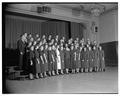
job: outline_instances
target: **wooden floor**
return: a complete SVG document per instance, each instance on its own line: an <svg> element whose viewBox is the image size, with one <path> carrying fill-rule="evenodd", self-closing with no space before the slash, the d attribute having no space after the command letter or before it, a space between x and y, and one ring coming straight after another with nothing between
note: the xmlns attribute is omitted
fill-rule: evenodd
<svg viewBox="0 0 120 96"><path fill-rule="evenodd" d="M6 80L6 86L9 91L9 92L14 93L47 93L118 93L118 68L116 67L107 67L106 70L106 72L100 72L94 73L96 72L90 73L80 73L76 74L62 75L50 77L42 78L44 79L28 80L23 81L13 80Z"/></svg>

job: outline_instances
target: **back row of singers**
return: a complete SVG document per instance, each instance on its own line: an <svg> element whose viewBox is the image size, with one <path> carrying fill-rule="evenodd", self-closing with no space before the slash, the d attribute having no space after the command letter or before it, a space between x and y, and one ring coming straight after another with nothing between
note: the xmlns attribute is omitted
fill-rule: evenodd
<svg viewBox="0 0 120 96"><path fill-rule="evenodd" d="M20 60L19 62L23 69L27 71L30 79L44 77L54 75L63 74L71 72L72 73L85 72L89 72L96 71L94 72L100 71L104 71L105 69L104 52L102 49L102 47L97 44L95 43L97 42L91 43L90 40L87 40L87 42L84 42L84 39L80 40L79 41L79 38L74 39L76 40L70 39L67 41L65 41L65 38L59 39L57 35L53 40L51 34L48 38L45 38L45 35L40 39L39 35L37 36L33 39L33 37L28 35L25 33L18 42L18 47L20 51Z"/></svg>

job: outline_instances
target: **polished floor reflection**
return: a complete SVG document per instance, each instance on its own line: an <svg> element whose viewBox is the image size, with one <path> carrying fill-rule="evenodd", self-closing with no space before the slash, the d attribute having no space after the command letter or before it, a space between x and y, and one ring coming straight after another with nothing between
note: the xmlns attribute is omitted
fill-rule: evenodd
<svg viewBox="0 0 120 96"><path fill-rule="evenodd" d="M23 81L13 80L7 80L6 82L7 90L8 88L9 92L16 93L118 93L118 72L117 67L108 67L106 71L107 72L87 73L80 73L76 74L62 75L50 77L42 78L44 79L28 80Z"/></svg>

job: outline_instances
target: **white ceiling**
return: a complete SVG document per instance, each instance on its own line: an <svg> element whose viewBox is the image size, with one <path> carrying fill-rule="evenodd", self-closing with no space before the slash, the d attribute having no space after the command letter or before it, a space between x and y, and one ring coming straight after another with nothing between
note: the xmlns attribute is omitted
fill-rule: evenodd
<svg viewBox="0 0 120 96"><path fill-rule="evenodd" d="M74 4L70 3L72 4L56 4L54 5L60 6L66 8L74 9L79 10L81 10L81 5L83 7L83 11L90 12L90 10L92 6L92 5L104 7L106 12L107 11L108 11L117 7L119 5L116 3L78 3Z"/></svg>

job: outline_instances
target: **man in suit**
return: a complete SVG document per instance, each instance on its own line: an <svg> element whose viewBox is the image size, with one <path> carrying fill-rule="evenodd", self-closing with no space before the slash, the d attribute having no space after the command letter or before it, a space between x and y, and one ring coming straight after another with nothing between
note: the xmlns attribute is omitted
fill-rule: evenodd
<svg viewBox="0 0 120 96"><path fill-rule="evenodd" d="M25 56L25 53L26 43L25 38L23 34L17 42L17 46L19 51L19 65L20 69L23 69L23 63L25 58L24 54Z"/></svg>

